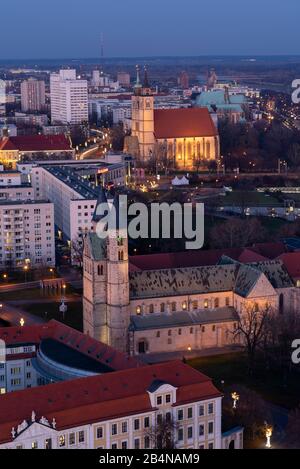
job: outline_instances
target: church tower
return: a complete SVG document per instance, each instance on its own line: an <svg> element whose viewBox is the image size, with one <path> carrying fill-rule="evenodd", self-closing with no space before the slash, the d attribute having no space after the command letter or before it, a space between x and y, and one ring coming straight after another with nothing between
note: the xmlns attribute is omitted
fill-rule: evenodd
<svg viewBox="0 0 300 469"><path fill-rule="evenodd" d="M141 162L147 163L152 156L155 144L154 129L154 98L149 84L146 66L144 72L144 81L141 85L139 73L139 68L137 65L137 78L134 90L134 94L132 97L132 136L138 138L140 157Z"/></svg>
<svg viewBox="0 0 300 469"><path fill-rule="evenodd" d="M88 234L85 240L83 260L83 310L84 332L98 340L124 352L128 352L128 330L130 321L129 300L129 272L127 228L121 226L119 214L119 197L114 198L113 206L116 211L116 229L113 233L108 230L108 237L104 240L97 235L97 223L101 223L105 215L99 214L98 208L100 203L107 203L106 194L101 187L93 219L94 231Z"/></svg>

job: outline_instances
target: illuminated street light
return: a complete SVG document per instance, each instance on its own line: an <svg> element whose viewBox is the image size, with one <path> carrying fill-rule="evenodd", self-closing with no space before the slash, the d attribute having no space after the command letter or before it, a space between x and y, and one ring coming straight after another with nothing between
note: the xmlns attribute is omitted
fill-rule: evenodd
<svg viewBox="0 0 300 469"><path fill-rule="evenodd" d="M266 448L271 448L271 439L273 432L273 427L266 424L266 426L265 435L267 440L266 444Z"/></svg>
<svg viewBox="0 0 300 469"><path fill-rule="evenodd" d="M239 394L237 392L233 392L231 395L231 396L233 400L233 409L236 409L237 408L237 404L240 398Z"/></svg>
<svg viewBox="0 0 300 469"><path fill-rule="evenodd" d="M20 325L22 328L25 324L25 322L24 318L21 318L20 321Z"/></svg>

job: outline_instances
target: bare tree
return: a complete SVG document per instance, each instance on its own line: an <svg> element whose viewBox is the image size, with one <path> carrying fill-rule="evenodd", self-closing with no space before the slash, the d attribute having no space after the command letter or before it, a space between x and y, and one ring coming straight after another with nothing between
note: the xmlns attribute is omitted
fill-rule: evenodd
<svg viewBox="0 0 300 469"><path fill-rule="evenodd" d="M249 374L252 374L255 362L256 355L259 349L263 349L269 340L269 326L272 316L273 318L272 310L270 306L260 309L254 306L255 307L248 307L245 311L241 312L236 330L234 332L234 340L245 346L248 360L248 370Z"/></svg>
<svg viewBox="0 0 300 469"><path fill-rule="evenodd" d="M157 420L156 425L151 427L145 431L145 437L148 437L152 448L157 449L175 449L177 425L174 421L171 416L157 416Z"/></svg>
<svg viewBox="0 0 300 469"><path fill-rule="evenodd" d="M72 241L71 245L72 263L78 265L80 268L81 270L83 263L83 259L84 243L82 239L78 237Z"/></svg>

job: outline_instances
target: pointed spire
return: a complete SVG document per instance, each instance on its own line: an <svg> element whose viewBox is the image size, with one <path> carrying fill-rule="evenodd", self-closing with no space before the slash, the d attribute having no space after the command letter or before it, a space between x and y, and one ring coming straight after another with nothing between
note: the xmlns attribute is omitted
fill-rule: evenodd
<svg viewBox="0 0 300 469"><path fill-rule="evenodd" d="M146 64L144 67L144 79L143 88L148 89L150 88L148 77L148 72Z"/></svg>
<svg viewBox="0 0 300 469"><path fill-rule="evenodd" d="M100 221L104 215L100 214L101 213L99 209L100 205L103 204L107 204L107 198L106 193L103 187L101 186L100 185L98 196L96 205L93 216L92 221L96 223Z"/></svg>
<svg viewBox="0 0 300 469"><path fill-rule="evenodd" d="M141 94L142 86L140 80L140 72L139 65L136 65L136 82L134 86L134 91L135 95L139 95Z"/></svg>

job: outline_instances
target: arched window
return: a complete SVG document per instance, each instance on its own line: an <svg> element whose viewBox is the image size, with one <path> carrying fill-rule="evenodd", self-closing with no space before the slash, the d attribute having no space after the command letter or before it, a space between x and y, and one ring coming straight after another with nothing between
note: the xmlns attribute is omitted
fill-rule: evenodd
<svg viewBox="0 0 300 469"><path fill-rule="evenodd" d="M210 159L211 153L211 145L209 141L207 142L206 143L206 155L207 159Z"/></svg>
<svg viewBox="0 0 300 469"><path fill-rule="evenodd" d="M188 142L187 147L187 155L188 159L191 159L192 155L192 147L191 142Z"/></svg>
<svg viewBox="0 0 300 469"><path fill-rule="evenodd" d="M103 276L104 272L104 268L102 264L100 265L98 265L98 276Z"/></svg>
<svg viewBox="0 0 300 469"><path fill-rule="evenodd" d="M280 314L283 314L284 310L284 295L281 293L279 297L279 310Z"/></svg>
<svg viewBox="0 0 300 469"><path fill-rule="evenodd" d="M118 259L119 261L123 261L124 259L124 255L123 251L119 251L118 254Z"/></svg>
<svg viewBox="0 0 300 469"><path fill-rule="evenodd" d="M215 308L219 308L219 298L215 298L214 301L214 306Z"/></svg>
<svg viewBox="0 0 300 469"><path fill-rule="evenodd" d="M182 143L180 143L182 142L178 143L177 150L177 157L179 160L182 159L183 154L182 149Z"/></svg>

